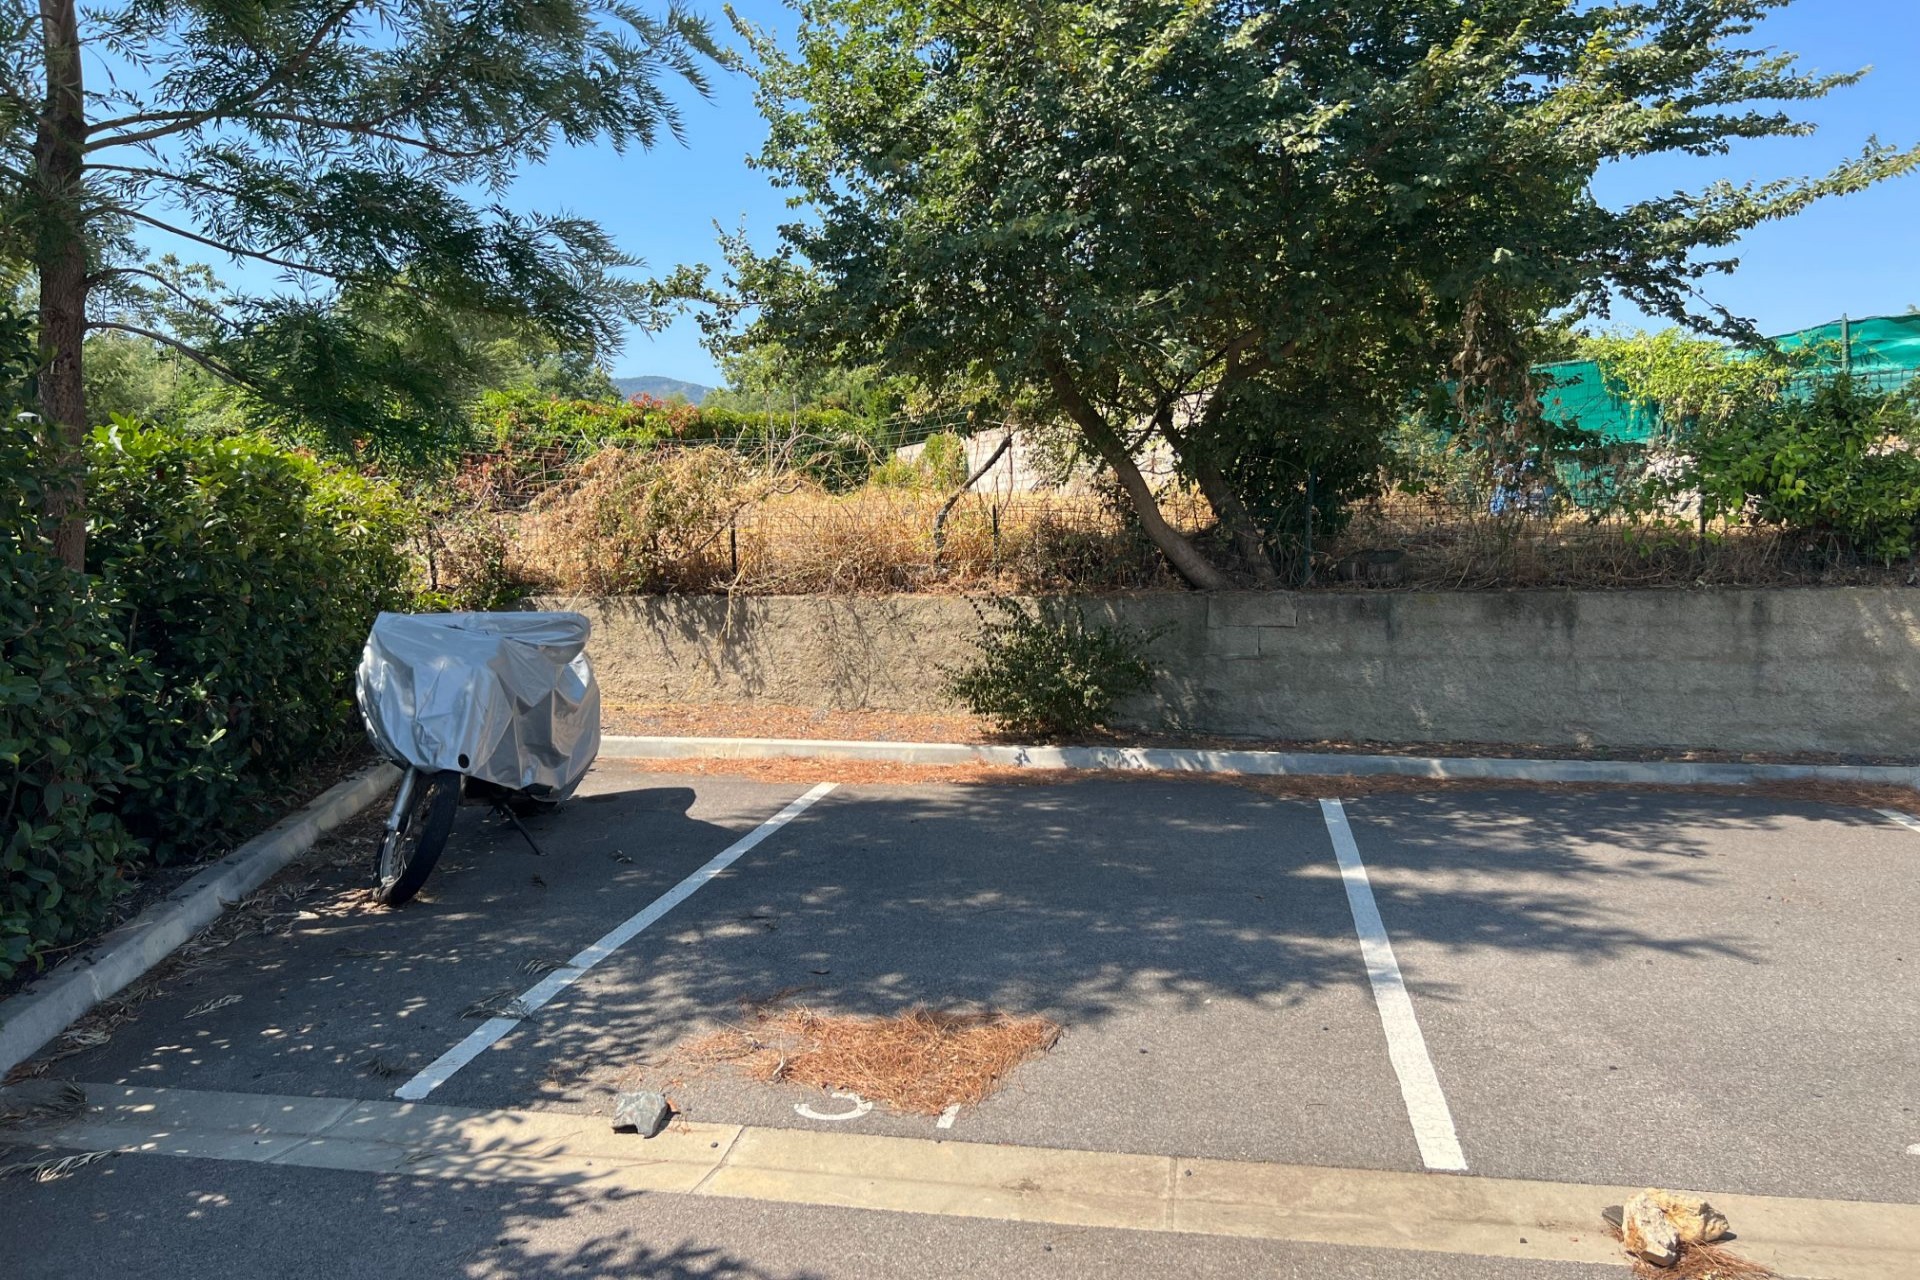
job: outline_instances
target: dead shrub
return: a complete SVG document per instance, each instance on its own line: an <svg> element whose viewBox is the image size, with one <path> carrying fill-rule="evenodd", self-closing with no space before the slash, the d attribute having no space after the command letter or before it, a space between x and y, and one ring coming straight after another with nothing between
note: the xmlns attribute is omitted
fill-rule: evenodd
<svg viewBox="0 0 1920 1280"><path fill-rule="evenodd" d="M515 550L516 569L527 579L549 588L597 593L698 592L724 587L732 576L728 535L737 513L758 496L752 474L742 457L728 449L704 447L683 449L603 448L572 470L566 482L550 490L521 518Z"/></svg>
<svg viewBox="0 0 1920 1280"><path fill-rule="evenodd" d="M457 610L491 610L509 608L526 593L530 585L516 561L515 530L509 517L481 507L449 513L430 521L428 553L429 587L440 595L445 607Z"/></svg>

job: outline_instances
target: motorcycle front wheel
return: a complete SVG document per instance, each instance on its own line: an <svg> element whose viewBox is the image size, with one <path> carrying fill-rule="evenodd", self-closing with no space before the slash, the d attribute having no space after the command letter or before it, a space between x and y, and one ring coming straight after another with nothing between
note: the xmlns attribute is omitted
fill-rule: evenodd
<svg viewBox="0 0 1920 1280"><path fill-rule="evenodd" d="M462 776L452 771L429 773L416 770L402 782L403 792L383 833L376 860L373 897L386 906L400 906L413 898L429 876L448 839L461 798Z"/></svg>

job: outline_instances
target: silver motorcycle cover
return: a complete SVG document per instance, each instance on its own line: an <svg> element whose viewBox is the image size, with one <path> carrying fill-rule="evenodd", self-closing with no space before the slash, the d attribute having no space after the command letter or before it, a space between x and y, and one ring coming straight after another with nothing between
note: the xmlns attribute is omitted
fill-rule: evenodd
<svg viewBox="0 0 1920 1280"><path fill-rule="evenodd" d="M529 790L543 798L558 799L570 794L596 757L600 739L600 697L586 649L590 620L572 612L475 613L379 615L370 632L356 678L356 696L375 749L396 762L430 771L451 770L504 787Z"/></svg>

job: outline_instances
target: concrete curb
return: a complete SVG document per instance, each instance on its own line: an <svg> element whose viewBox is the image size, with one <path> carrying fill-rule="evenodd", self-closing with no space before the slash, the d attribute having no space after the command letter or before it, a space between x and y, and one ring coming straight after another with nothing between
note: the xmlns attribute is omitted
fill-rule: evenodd
<svg viewBox="0 0 1920 1280"><path fill-rule="evenodd" d="M1920 789L1920 767L1399 756L1169 748L1061 747L732 738L610 737L602 738L601 757L633 759L752 759L791 758L1098 771L1154 771L1273 776L1344 777L1395 776L1446 779L1645 785L1739 785L1798 780L1897 785Z"/></svg>
<svg viewBox="0 0 1920 1280"><path fill-rule="evenodd" d="M79 955L72 957L0 1005L0 1076L26 1060L92 1008L140 977L240 900L311 847L320 836L375 803L398 780L398 769L383 763L337 783L303 809L245 843Z"/></svg>
<svg viewBox="0 0 1920 1280"><path fill-rule="evenodd" d="M1194 1158L1171 1154L1104 1152L680 1120L652 1140L610 1131L605 1113L470 1109L386 1100L197 1091L89 1083L87 1113L31 1137L50 1147L231 1161L386 1176L571 1187L604 1196L658 1193L972 1219L1320 1244L1534 1261L1620 1265L1625 1255L1598 1223L1601 1206L1626 1201L1635 1187ZM1920 1259L1920 1205L1727 1194L1703 1188L1740 1231L1739 1251L1783 1275L1910 1280Z"/></svg>

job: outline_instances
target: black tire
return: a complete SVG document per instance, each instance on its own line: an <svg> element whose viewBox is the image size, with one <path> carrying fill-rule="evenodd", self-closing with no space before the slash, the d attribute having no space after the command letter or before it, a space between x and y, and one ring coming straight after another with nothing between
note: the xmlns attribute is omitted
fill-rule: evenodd
<svg viewBox="0 0 1920 1280"><path fill-rule="evenodd" d="M381 904L395 908L411 900L427 880L447 841L461 797L461 775L449 770L418 778L407 810L402 814L399 829L391 833L384 832L375 856L373 897Z"/></svg>

